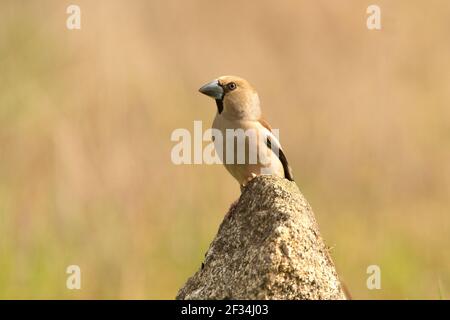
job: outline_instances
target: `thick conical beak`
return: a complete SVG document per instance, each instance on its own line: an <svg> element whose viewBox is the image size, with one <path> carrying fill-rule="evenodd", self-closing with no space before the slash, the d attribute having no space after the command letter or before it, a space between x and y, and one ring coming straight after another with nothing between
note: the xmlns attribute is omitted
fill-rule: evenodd
<svg viewBox="0 0 450 320"><path fill-rule="evenodd" d="M200 92L217 100L222 100L223 98L224 91L222 87L219 84L218 80L214 80L211 82L206 84L199 89L199 93Z"/></svg>

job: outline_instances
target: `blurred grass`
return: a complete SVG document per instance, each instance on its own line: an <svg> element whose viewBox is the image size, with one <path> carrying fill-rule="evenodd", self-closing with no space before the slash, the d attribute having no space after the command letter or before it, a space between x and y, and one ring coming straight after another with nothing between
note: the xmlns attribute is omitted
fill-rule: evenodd
<svg viewBox="0 0 450 320"><path fill-rule="evenodd" d="M450 280L449 232L450 228L450 92L448 88L450 73L448 32L450 3L437 0L422 3L378 1L382 9L383 31L370 33L365 26L367 1L287 1L276 4L272 1L225 2L135 1L115 1L78 1L82 12L82 30L69 31L65 27L67 1L2 1L0 5L0 298L173 298L178 289L197 268L229 205L239 196L239 188L221 166L175 166L170 162L171 132L177 128L192 128L193 120L203 120L205 129L214 116L214 105L196 92L200 84L222 74L238 74L250 80L260 93L266 118L278 129L299 186L313 206L323 234L330 246L339 272L355 298L437 299L449 296ZM67 265L78 264L82 271L82 291L70 291L65 288ZM370 291L365 287L368 264L381 266L383 289Z"/></svg>

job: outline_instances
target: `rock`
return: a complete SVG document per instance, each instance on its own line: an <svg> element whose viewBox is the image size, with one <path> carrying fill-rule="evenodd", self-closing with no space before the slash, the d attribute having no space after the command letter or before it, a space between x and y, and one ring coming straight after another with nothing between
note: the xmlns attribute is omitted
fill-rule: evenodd
<svg viewBox="0 0 450 320"><path fill-rule="evenodd" d="M242 192L238 202L225 217L214 240L211 244L201 268L186 283L178 292L176 299L346 299L334 266L327 249L321 237L311 208L294 182L270 176L260 176L253 179Z"/></svg>

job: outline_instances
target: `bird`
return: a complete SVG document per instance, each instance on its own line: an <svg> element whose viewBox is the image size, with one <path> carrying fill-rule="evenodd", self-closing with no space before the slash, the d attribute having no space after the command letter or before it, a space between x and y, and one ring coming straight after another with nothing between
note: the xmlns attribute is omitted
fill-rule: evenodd
<svg viewBox="0 0 450 320"><path fill-rule="evenodd" d="M222 139L217 139L217 134L213 136L214 147L226 169L237 181L242 189L254 178L261 175L272 175L294 181L293 174L283 150L269 123L263 118L258 94L249 82L240 76L221 76L200 87L199 92L214 99L217 107L217 112L212 124L212 129L221 134ZM243 139L238 134L245 135Z"/></svg>

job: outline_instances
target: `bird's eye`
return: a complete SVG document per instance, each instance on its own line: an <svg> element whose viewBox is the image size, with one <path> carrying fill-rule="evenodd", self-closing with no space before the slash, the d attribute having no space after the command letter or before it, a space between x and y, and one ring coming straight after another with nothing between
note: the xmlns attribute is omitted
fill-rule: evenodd
<svg viewBox="0 0 450 320"><path fill-rule="evenodd" d="M236 89L237 86L236 85L234 82L229 82L231 83L227 84L227 87L230 91Z"/></svg>

